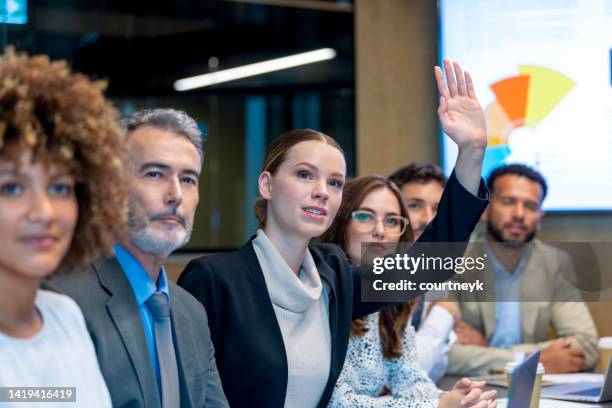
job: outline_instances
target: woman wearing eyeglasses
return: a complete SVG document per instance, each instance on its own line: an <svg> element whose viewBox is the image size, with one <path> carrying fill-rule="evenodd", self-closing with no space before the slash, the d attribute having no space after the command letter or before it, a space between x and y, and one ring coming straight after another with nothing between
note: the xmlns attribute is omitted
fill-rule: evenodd
<svg viewBox="0 0 612 408"><path fill-rule="evenodd" d="M451 392L443 394L419 366L416 356L415 331L409 322L414 300L353 321L350 330L350 339L345 364L328 407L335 408L364 407L421 407L425 408L460 407L495 407L495 391L482 392L483 382L472 382L467 379L460 380ZM342 203L332 225L321 238L320 242L340 245L353 265L361 265L363 253L370 257L386 255L391 249L389 244L413 241L413 233L409 225L408 215L397 187L385 177L365 176L350 180L345 186ZM366 250L362 253L362 245L367 245Z"/></svg>
<svg viewBox="0 0 612 408"><path fill-rule="evenodd" d="M199 258L189 263L178 282L206 307L219 371L225 393L231 407L292 407L307 408L326 405L342 368L348 343L351 320L382 309L387 304L361 302L360 293L362 271L350 264L338 246L310 244L311 239L321 236L331 224L340 206L346 174L346 163L343 151L331 137L313 130L302 129L285 133L271 143L266 153L259 181L260 197L255 204L255 213L260 225L257 235L237 251ZM467 240L487 203L486 192L480 174L486 139L483 112L476 99L470 77L458 66L445 62L446 82L440 69L435 70L441 97L439 113L444 129L458 145L459 153L457 162L439 206L437 216L422 236L423 241L455 242ZM436 279L445 280L451 277L441 274Z"/></svg>

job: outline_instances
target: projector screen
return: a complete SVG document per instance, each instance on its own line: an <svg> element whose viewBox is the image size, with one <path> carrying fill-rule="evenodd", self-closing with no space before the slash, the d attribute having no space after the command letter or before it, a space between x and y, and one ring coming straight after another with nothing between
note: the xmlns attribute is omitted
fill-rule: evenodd
<svg viewBox="0 0 612 408"><path fill-rule="evenodd" d="M483 177L501 163L525 163L541 171L549 183L549 192L544 204L544 210L561 211L593 211L612 210L612 75L611 70L612 48L612 0L468 0L440 0L440 57L460 62L473 76L477 95L484 110L487 123L488 142L483 169ZM442 135L443 164L447 175L452 170L457 154L456 146L446 135Z"/></svg>

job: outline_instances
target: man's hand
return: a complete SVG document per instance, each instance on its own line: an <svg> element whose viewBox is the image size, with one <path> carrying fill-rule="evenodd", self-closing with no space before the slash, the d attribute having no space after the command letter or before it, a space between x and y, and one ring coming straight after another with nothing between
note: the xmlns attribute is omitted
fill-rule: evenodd
<svg viewBox="0 0 612 408"><path fill-rule="evenodd" d="M494 408L497 406L496 401L497 391L494 390L484 391L485 381L473 381L467 378L463 378L457 382L451 391L441 396L437 408Z"/></svg>
<svg viewBox="0 0 612 408"><path fill-rule="evenodd" d="M453 318L455 324L461 320L461 315L458 307L456 303L444 300L438 300L433 302L430 306L429 311L435 306L439 306L445 309Z"/></svg>
<svg viewBox="0 0 612 408"><path fill-rule="evenodd" d="M462 320L456 324L454 329L457 335L458 339L457 341L462 344L469 344L481 346L488 347L488 343L481 332L476 329L464 321Z"/></svg>
<svg viewBox="0 0 612 408"><path fill-rule="evenodd" d="M561 339L556 341L541 351L540 359L544 366L546 374L559 373L569 373L578 372L582 370L584 363L584 354L579 350L571 349L571 341L568 339Z"/></svg>

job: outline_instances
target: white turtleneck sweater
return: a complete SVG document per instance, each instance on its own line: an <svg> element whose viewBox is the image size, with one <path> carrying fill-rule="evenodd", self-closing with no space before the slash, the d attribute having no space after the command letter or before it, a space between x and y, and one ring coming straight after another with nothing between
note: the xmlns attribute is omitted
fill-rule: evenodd
<svg viewBox="0 0 612 408"><path fill-rule="evenodd" d="M308 248L298 276L293 271L274 245L262 230L257 230L257 236L252 243L263 273L269 294L282 335L287 356L288 368L288 379L285 403L286 408L294 407L301 408L316 407L321 398L328 379L331 361L331 339L328 313L324 300L322 282L311 254Z"/></svg>

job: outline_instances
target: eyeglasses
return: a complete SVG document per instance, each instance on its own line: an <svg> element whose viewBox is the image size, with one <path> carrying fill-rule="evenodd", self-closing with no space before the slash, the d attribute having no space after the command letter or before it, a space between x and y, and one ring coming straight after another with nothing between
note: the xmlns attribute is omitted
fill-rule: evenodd
<svg viewBox="0 0 612 408"><path fill-rule="evenodd" d="M357 210L352 212L352 217L355 222L355 225L358 230L365 233L373 231L378 221L382 221L385 232L392 236L399 236L404 233L409 223L407 218L397 215L388 215L384 217L376 217L375 214L370 211L364 210Z"/></svg>

